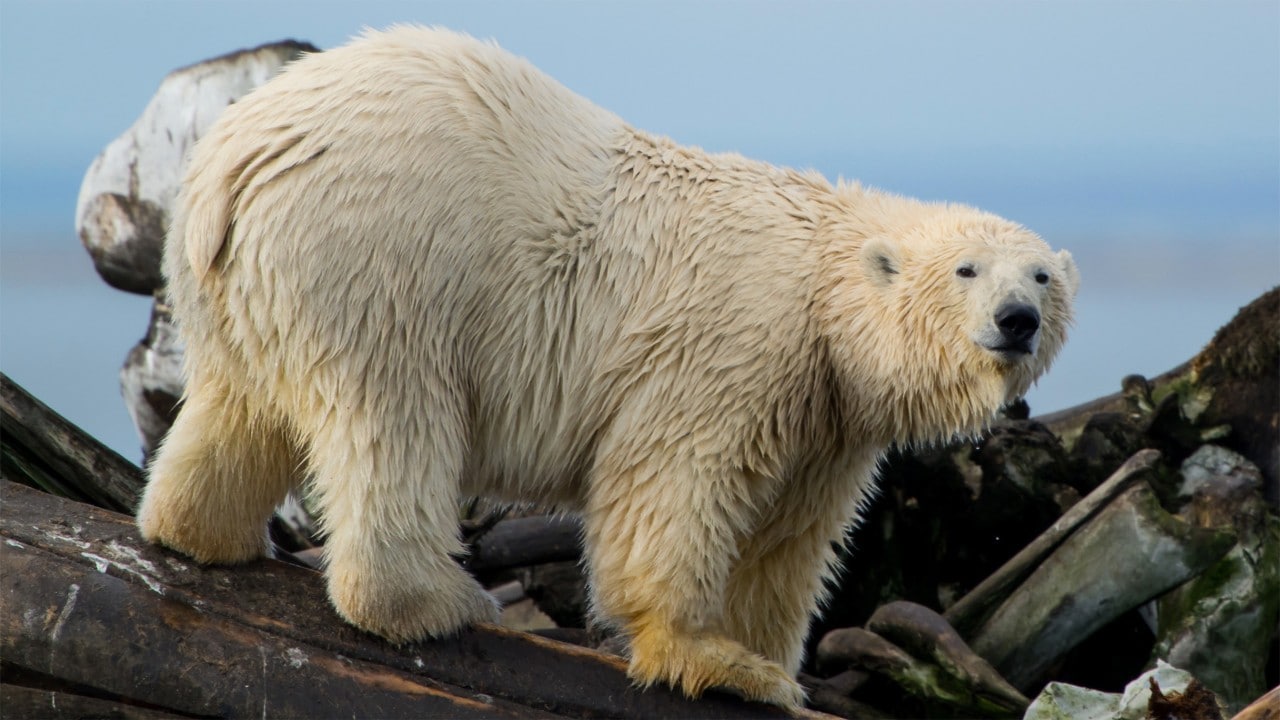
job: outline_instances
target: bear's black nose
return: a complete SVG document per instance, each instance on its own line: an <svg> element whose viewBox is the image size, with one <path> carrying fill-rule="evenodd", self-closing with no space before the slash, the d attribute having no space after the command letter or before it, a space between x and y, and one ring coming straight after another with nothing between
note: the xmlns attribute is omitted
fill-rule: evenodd
<svg viewBox="0 0 1280 720"><path fill-rule="evenodd" d="M1025 346L1035 335L1040 325L1040 316L1038 311L1030 305L1009 303L1000 307L995 314L995 321L1003 337L1011 346Z"/></svg>

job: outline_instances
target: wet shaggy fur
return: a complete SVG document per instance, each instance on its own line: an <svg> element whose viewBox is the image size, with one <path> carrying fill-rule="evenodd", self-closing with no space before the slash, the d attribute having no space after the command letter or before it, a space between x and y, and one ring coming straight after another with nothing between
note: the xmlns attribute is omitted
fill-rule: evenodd
<svg viewBox="0 0 1280 720"><path fill-rule="evenodd" d="M887 444L928 442L978 430L1045 371L1064 340L1078 279L1072 260L1013 223L970 208L924 203L672 142L630 127L493 45L441 30L401 26L304 59L228 109L193 152L165 256L169 293L187 345L187 399L151 470L138 521L145 536L208 563L239 563L266 553L264 526L274 507L305 478L324 519L329 596L343 618L396 642L442 635L497 617L493 599L448 556L463 551L457 532L458 500L470 495L555 503L582 511L594 613L630 639L630 674L639 684L666 682L694 696L713 685L793 708L804 700L796 681L806 629L833 571L833 549L872 488L875 465ZM1012 302L1034 308L1043 319L1030 352L993 351L998 308Z"/></svg>

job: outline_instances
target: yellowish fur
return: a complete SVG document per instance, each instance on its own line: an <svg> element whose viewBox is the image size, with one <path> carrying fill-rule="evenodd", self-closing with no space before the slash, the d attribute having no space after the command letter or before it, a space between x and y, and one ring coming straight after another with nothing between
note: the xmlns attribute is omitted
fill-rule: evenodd
<svg viewBox="0 0 1280 720"><path fill-rule="evenodd" d="M835 569L833 550L871 489L876 461L889 442L920 443L977 431L1046 369L1065 337L1078 278L1071 260L1012 223L969 208L927 204L671 142L633 128L490 44L440 30L400 26L302 60L227 110L194 151L164 259L168 288L187 346L188 398L156 460L138 518L144 536L208 562L237 562L266 552L263 524L274 506L309 473L327 533L329 595L343 618L396 642L440 635L497 617L493 601L449 556L464 550L457 534L456 501L465 494L553 502L583 511L594 613L631 639L631 675L639 683L667 682L694 696L715 685L792 708L804 700L796 681L806 628ZM1036 307L1044 318L1036 352L1012 361L984 348L997 305L1012 299ZM958 261L977 266L977 278L957 279Z"/></svg>

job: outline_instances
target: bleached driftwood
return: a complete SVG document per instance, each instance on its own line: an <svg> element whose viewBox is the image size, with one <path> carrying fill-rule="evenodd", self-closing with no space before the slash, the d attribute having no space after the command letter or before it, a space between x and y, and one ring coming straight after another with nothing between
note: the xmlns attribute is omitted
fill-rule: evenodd
<svg viewBox="0 0 1280 720"><path fill-rule="evenodd" d="M104 280L115 288L148 295L163 285L159 267L160 251L189 150L228 105L275 75L285 64L316 48L307 43L285 41L231 53L170 72L162 81L156 93L132 127L108 145L93 162L82 181L76 208L76 230Z"/></svg>
<svg viewBox="0 0 1280 720"><path fill-rule="evenodd" d="M228 105L274 76L287 63L316 48L307 43L284 41L236 52L173 71L163 79L154 97L131 127L103 150L90 166L83 179L76 207L76 229L100 276L111 286L130 292L155 295L155 304L146 336L130 352L120 373L126 406L138 431L144 461L149 458L172 422L183 389L181 375L182 349L164 299L160 262L166 233L189 151Z"/></svg>

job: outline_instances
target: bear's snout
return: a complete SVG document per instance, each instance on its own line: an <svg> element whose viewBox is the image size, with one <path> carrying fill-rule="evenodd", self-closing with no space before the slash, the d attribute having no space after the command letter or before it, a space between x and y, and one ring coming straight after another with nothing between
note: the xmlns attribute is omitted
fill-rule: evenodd
<svg viewBox="0 0 1280 720"><path fill-rule="evenodd" d="M1033 351L1033 342L1039 329L1041 320L1038 310L1030 305L1019 303L1006 303L996 311L994 319L1002 338L1001 350L1029 353Z"/></svg>

